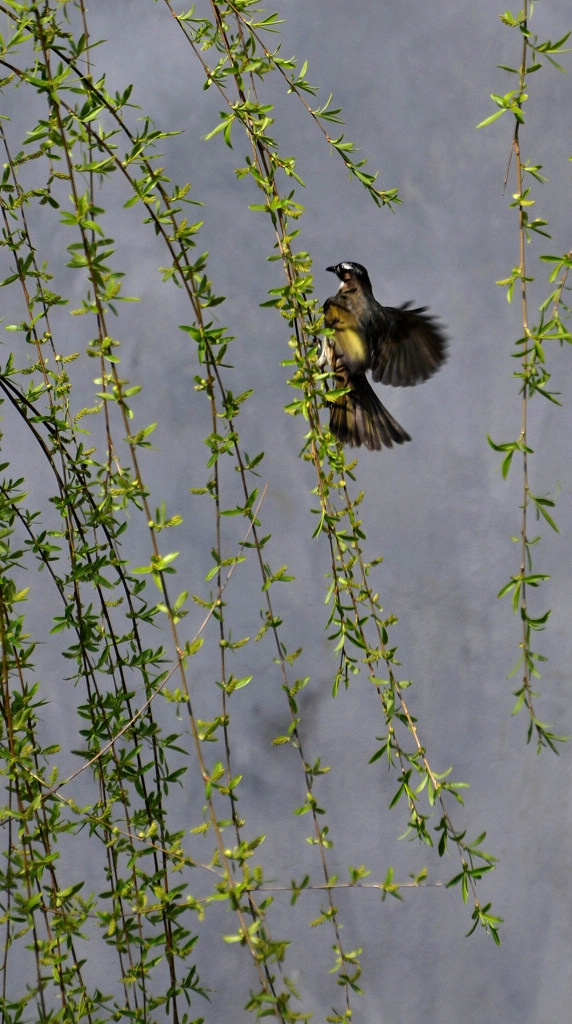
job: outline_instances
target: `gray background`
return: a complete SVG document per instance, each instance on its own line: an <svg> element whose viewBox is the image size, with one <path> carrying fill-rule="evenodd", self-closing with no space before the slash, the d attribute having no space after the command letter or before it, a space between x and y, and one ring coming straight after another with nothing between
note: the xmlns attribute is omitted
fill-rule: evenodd
<svg viewBox="0 0 572 1024"><path fill-rule="evenodd" d="M446 324L451 341L449 363L435 379L417 390L385 391L383 400L414 441L400 450L359 454L356 486L365 489L363 516L369 557L385 556L376 578L386 611L400 617L391 639L399 644L402 678L416 681L407 698L434 768L470 783L463 810L452 809L455 824L473 837L487 829L486 849L499 857L499 867L479 886L479 898L505 919L500 951L482 931L464 940L471 918L458 893L434 885L382 904L373 891L341 893L338 900L346 949L363 946L363 997L354 1000L356 1022L565 1022L571 1001L570 836L569 745L558 758L525 745L525 717L511 718L515 682L506 678L518 656L519 620L494 596L519 565L519 551L509 538L519 531L520 476L517 469L505 483L485 435L502 442L519 436L521 411L512 350L521 329L519 303L510 306L495 280L506 277L519 258L516 213L508 211L515 178L502 193L513 125L508 115L487 129L474 129L494 109L488 95L513 88L497 65L519 63L520 36L498 23L502 5L490 0L388 0L359 4L338 0L294 0L282 5L281 53L309 59L308 79L344 110L346 138L358 142L383 187L399 186L403 207L379 211L349 176L294 97L277 83L270 88L283 155L294 155L306 187L297 197L306 205L299 245L313 256L317 295L325 297L335 289L327 264L353 258L367 265L379 301L427 303ZM274 569L286 562L297 582L272 593L289 646L305 645L295 673L312 677L300 700L306 758L321 757L333 770L315 786L335 843L328 865L333 873L364 862L380 881L391 863L399 880L427 865L431 883L447 881L459 868L455 852L440 863L436 853L403 840L404 810L387 811L396 783L381 764L367 765L383 727L375 696L362 676L331 700L335 659L325 637L324 574L329 570L326 543L311 541L313 468L297 460L305 425L281 411L292 396L281 360L288 357L286 322L260 304L282 280L280 264L266 262L273 243L268 223L247 205L260 200L249 181L235 181L248 146L235 130L232 153L218 140L200 141L219 122L216 90L202 93L202 73L176 24L161 4L99 2L88 12L92 36L109 40L93 56L110 92L134 81L133 100L163 128L183 131L164 145L163 167L174 182L190 181L204 223L196 251L210 250L209 277L228 301L215 312L234 336L232 389L256 388L238 423L246 451L266 450L261 479L270 485L261 514L263 532L274 532L268 557ZM196 355L177 326L191 317L178 291L159 282L165 255L136 210L121 211L127 196L119 182L110 231L118 241L118 263L126 272L125 292L142 300L121 309L122 375L144 386L136 423L159 422L144 470L155 495L186 520L172 545L180 549L178 588L206 594L213 530L208 503L188 493L205 480L203 436L209 431L208 405L193 389ZM295 751L270 746L273 737L286 731L289 715L270 643L247 647L230 667L254 673L253 683L231 700L234 771L244 773L240 805L249 836L268 833L259 858L278 885L309 871L320 881L318 856L305 842L310 820L291 816L305 795ZM571 732L567 692L570 643L570 373L567 350L548 350L549 367L564 408L535 400L530 407L531 487L536 494L557 493L558 538L544 524L535 569L553 574L537 605L554 609L547 632L534 639L549 660L542 670L538 714L565 735ZM528 250L529 270L536 254L570 249L570 78L548 68L530 78L522 156L543 164L549 185L535 188L537 215L549 220L552 241L534 241ZM293 939L287 965L317 1021L343 1002L331 975L331 933L307 925L319 912L320 894L302 898L293 912L286 894L277 897L269 920L272 933ZM246 952L220 940L233 926L228 911L209 912L197 950L202 983L211 988L212 1004L192 1003L208 1024L248 1019L242 1008L255 978ZM236 572L229 587L233 635L257 633L260 588L254 563ZM212 644L193 661L195 713L206 720L219 706L211 662ZM532 30L555 40L572 26L569 0L548 0L535 6ZM202 802L198 781L180 796L181 823L195 825ZM49 663L56 709L68 705L58 689L61 664ZM78 391L89 401L93 363L78 371ZM544 278L530 287L532 311L547 291ZM68 349L81 345L75 319ZM230 520L227 553L235 550ZM195 855L209 857L210 839Z"/></svg>

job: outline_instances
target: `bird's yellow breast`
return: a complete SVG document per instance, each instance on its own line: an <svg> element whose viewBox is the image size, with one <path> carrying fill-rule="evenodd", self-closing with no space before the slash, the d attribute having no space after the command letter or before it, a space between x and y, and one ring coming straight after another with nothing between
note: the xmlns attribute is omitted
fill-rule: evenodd
<svg viewBox="0 0 572 1024"><path fill-rule="evenodd" d="M332 300L328 300L324 307L325 319L326 326L334 330L333 346L337 355L341 358L348 371L353 374L364 370L368 364L368 350L365 338L354 315L342 305L337 303Z"/></svg>

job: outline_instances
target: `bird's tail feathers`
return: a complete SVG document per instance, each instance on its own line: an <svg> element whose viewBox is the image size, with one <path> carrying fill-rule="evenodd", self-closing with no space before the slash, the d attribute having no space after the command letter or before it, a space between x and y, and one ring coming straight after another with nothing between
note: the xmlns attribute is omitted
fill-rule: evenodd
<svg viewBox="0 0 572 1024"><path fill-rule="evenodd" d="M380 450L383 446L391 448L393 443L401 444L412 439L408 434L387 411L369 384L364 374L351 377L351 390L337 397L330 407L330 430L341 443L354 447L364 445L371 450Z"/></svg>

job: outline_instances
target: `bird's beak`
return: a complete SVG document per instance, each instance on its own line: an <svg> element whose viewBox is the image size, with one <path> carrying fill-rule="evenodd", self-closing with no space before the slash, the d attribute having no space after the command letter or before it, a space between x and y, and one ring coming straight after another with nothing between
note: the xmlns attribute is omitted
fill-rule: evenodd
<svg viewBox="0 0 572 1024"><path fill-rule="evenodd" d="M335 274L336 272L336 267L334 266L330 266L326 268L326 269L327 272L331 272Z"/></svg>

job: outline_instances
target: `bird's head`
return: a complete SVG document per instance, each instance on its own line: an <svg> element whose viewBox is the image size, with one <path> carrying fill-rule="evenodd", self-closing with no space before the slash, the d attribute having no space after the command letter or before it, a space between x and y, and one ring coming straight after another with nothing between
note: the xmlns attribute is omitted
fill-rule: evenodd
<svg viewBox="0 0 572 1024"><path fill-rule="evenodd" d="M340 282L339 288L339 292L349 291L350 292L359 289L371 292L372 288L368 273L365 267L359 263L348 261L344 261L326 268L327 271L336 274Z"/></svg>

